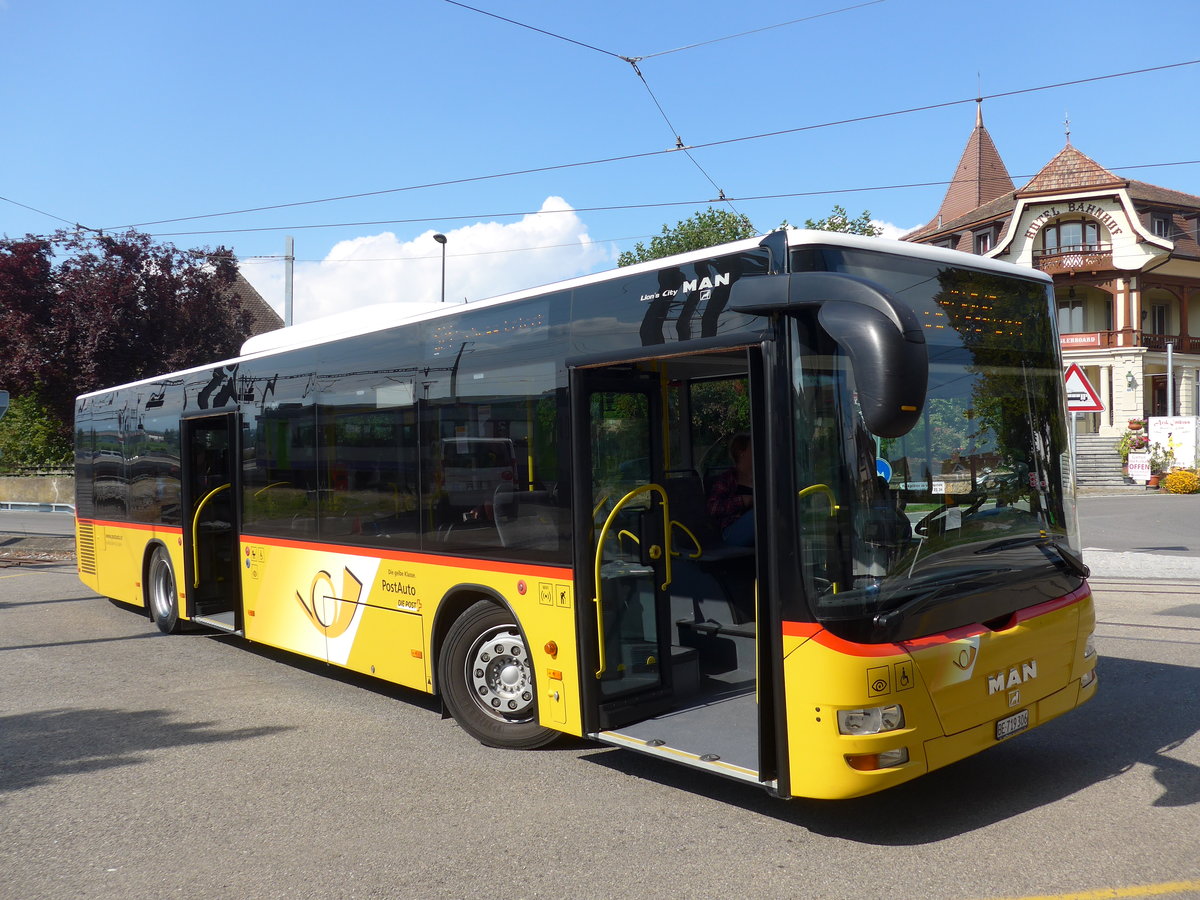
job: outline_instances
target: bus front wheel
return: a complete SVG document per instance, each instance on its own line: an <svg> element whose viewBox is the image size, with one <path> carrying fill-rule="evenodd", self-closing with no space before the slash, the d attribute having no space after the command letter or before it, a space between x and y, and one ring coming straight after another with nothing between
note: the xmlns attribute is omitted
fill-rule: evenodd
<svg viewBox="0 0 1200 900"><path fill-rule="evenodd" d="M179 616L178 595L173 568L169 555L163 547L157 547L153 552L148 566L147 589L147 604L150 617L159 630L168 634L178 633L183 627Z"/></svg>
<svg viewBox="0 0 1200 900"><path fill-rule="evenodd" d="M538 724L533 665L526 643L510 611L491 602L480 601L466 610L449 629L438 662L439 683L447 708L461 727L485 745L513 749L531 749L551 743L559 734Z"/></svg>

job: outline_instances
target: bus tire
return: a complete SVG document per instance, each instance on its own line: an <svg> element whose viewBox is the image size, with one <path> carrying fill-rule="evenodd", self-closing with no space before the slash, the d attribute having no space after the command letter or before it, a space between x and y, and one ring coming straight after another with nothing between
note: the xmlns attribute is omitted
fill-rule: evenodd
<svg viewBox="0 0 1200 900"><path fill-rule="evenodd" d="M154 549L147 568L146 595L148 614L160 631L169 635L182 631L182 623L179 614L178 592L173 568L168 552L160 546Z"/></svg>
<svg viewBox="0 0 1200 900"><path fill-rule="evenodd" d="M538 725L533 665L527 646L513 615L505 608L488 601L480 601L468 608L451 626L446 636L438 661L438 673L442 696L450 713L462 728L485 745L510 749L532 749L546 745L558 737L558 732Z"/></svg>

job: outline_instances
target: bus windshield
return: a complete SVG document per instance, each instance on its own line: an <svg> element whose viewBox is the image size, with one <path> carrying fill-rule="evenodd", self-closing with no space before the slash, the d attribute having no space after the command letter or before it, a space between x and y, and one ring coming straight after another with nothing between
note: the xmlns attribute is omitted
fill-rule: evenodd
<svg viewBox="0 0 1200 900"><path fill-rule="evenodd" d="M862 640L896 640L968 623L1000 618L1033 601L1028 586L1063 580L1076 587L1085 574L1074 519L1074 500L1058 344L1044 283L914 260L877 265L873 254L856 250L806 250L799 265L868 277L914 309L923 327L929 353L929 387L918 423L901 438L881 438L868 430L857 407L853 366L812 319L797 316L792 325L796 498L804 579L815 619L847 637Z"/></svg>

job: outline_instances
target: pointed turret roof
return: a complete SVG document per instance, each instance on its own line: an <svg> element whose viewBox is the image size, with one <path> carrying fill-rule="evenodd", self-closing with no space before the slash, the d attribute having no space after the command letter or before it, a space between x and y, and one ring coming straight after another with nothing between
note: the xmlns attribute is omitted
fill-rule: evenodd
<svg viewBox="0 0 1200 900"><path fill-rule="evenodd" d="M1022 188L1017 193L1017 198L1107 187L1126 187L1130 182L1115 175L1075 148L1069 143Z"/></svg>
<svg viewBox="0 0 1200 900"><path fill-rule="evenodd" d="M1014 184L983 122L981 102L977 107L976 123L933 224L956 219L1012 191Z"/></svg>

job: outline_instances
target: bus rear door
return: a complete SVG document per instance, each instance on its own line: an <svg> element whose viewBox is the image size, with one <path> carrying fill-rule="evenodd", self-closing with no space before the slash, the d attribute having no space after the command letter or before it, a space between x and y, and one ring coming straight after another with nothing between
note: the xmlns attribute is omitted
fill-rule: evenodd
<svg viewBox="0 0 1200 900"><path fill-rule="evenodd" d="M182 427L185 504L184 539L187 609L192 618L214 628L232 632L242 632L239 552L238 492L236 487L238 448L238 416L234 413L183 419Z"/></svg>

